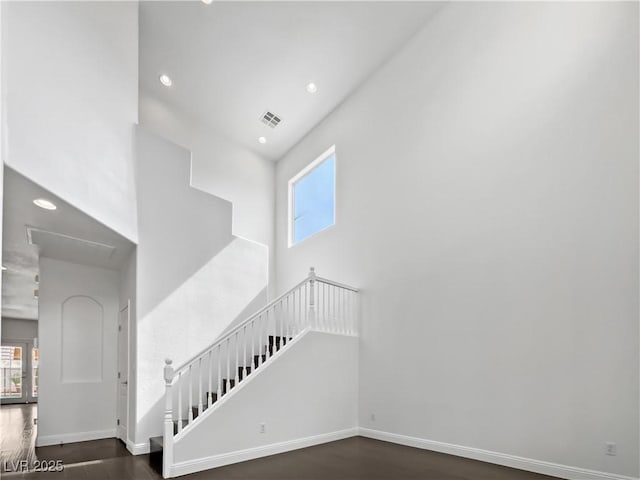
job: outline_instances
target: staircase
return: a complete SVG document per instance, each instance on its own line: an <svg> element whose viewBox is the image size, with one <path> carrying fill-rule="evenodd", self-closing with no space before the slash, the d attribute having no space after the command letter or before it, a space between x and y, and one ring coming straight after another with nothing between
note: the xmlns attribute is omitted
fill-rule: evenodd
<svg viewBox="0 0 640 480"><path fill-rule="evenodd" d="M165 361L164 376L166 389L165 396L164 435L150 439L150 463L166 478L174 476L172 472L174 446L191 431L198 428L205 419L226 402L232 401L233 395L270 365L272 361L281 356L306 332L314 331L351 336L358 336L357 289L352 287L316 276L312 267L309 275L297 285L236 326L213 344L176 369L169 358Z"/></svg>

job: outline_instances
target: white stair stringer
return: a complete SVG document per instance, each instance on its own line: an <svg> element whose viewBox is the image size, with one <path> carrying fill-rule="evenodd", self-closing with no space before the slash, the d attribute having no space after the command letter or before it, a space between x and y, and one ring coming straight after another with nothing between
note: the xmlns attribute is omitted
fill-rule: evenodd
<svg viewBox="0 0 640 480"><path fill-rule="evenodd" d="M174 462L165 476L172 477L339 439L357 435L357 405L358 383L357 379L358 337L332 334L307 329L274 355L272 359L221 399L219 404L214 406L174 438Z"/></svg>
<svg viewBox="0 0 640 480"><path fill-rule="evenodd" d="M163 436L149 439L154 446L152 464L161 463L164 478L233 462L240 458L260 456L333 439L356 427L357 381L358 289L316 276L312 267L309 275L294 287L236 325L210 345L176 369L168 358L164 367L165 399Z"/></svg>

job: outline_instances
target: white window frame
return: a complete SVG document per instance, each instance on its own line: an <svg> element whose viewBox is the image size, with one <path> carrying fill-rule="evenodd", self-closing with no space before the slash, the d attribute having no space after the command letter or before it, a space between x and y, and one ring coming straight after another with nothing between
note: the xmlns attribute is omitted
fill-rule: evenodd
<svg viewBox="0 0 640 480"><path fill-rule="evenodd" d="M294 190L296 183L308 175L332 155L336 155L335 145L333 145L288 181L288 247L290 248L303 242L336 225L337 221L336 211L337 189L337 155L335 161L334 175L333 182L334 186L333 219L333 223L305 238L299 241L294 243L293 239L294 233L294 206L295 199Z"/></svg>

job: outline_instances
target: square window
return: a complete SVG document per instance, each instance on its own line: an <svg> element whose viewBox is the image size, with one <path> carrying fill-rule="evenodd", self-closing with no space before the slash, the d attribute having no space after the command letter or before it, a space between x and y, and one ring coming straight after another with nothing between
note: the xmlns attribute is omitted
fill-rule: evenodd
<svg viewBox="0 0 640 480"><path fill-rule="evenodd" d="M335 170L336 166L335 145L329 149L289 181L289 247L294 245L335 224Z"/></svg>

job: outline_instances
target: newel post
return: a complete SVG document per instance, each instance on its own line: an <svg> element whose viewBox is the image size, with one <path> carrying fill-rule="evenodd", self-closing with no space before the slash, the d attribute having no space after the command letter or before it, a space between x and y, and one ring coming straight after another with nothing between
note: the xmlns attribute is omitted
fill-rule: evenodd
<svg viewBox="0 0 640 480"><path fill-rule="evenodd" d="M315 297L315 288L316 276L314 267L310 267L310 271L308 275L309 282L310 286L309 303L309 325L312 329L317 327L316 322Z"/></svg>
<svg viewBox="0 0 640 480"><path fill-rule="evenodd" d="M173 417L173 405L172 384L174 376L174 371L171 359L166 359L165 362L164 372L165 386L165 405L164 424L163 447L163 478L169 478L171 466L173 462L173 438L174 434Z"/></svg>

